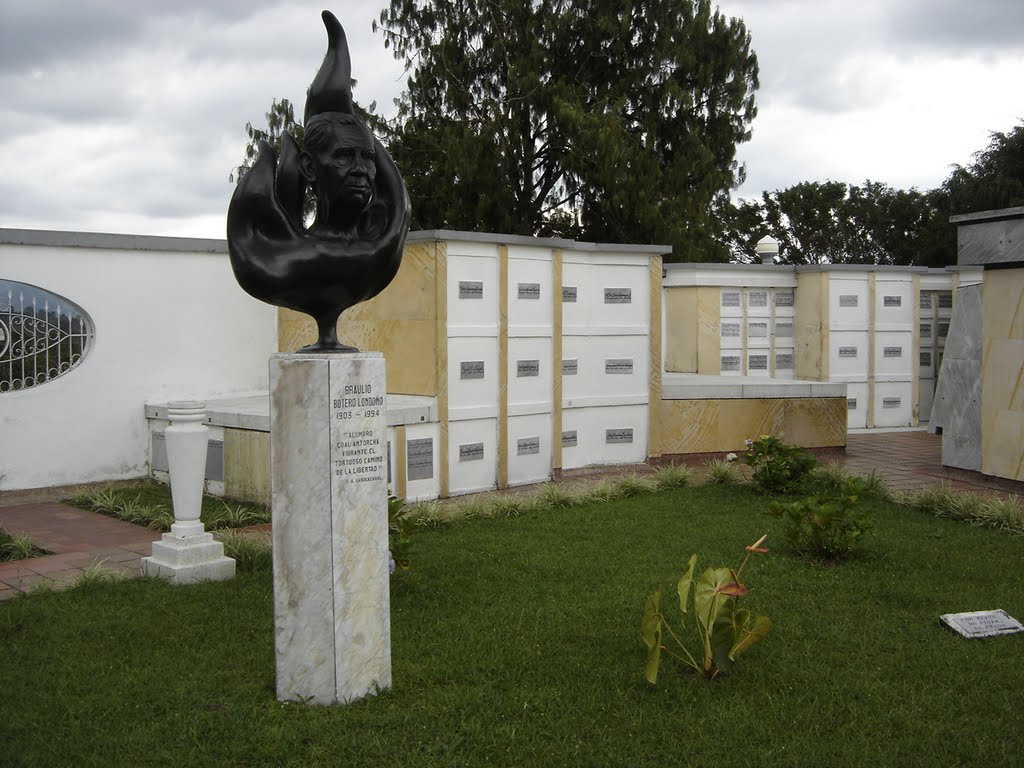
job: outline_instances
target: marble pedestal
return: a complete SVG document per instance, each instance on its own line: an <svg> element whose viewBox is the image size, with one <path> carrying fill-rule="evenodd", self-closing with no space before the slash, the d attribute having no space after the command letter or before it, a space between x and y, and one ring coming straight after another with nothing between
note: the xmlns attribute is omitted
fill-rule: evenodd
<svg viewBox="0 0 1024 768"><path fill-rule="evenodd" d="M391 685L388 525L387 520L387 469L385 360L379 352L344 354L277 354L270 359L271 463L272 517L277 698L281 700L322 704L349 703Z"/></svg>
<svg viewBox="0 0 1024 768"><path fill-rule="evenodd" d="M169 425L165 431L169 472L175 521L169 533L165 533L160 541L153 543L151 556L142 558L142 570L145 575L160 577L174 584L186 584L229 579L235 575L235 560L224 555L223 544L206 531L200 517L209 431L205 425L205 406L202 402L171 402L168 407Z"/></svg>

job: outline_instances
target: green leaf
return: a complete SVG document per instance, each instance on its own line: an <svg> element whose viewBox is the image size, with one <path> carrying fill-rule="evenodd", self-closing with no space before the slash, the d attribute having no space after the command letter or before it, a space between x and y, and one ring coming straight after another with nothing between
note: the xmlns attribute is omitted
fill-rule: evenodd
<svg viewBox="0 0 1024 768"><path fill-rule="evenodd" d="M733 582L732 575L730 568L707 568L696 582L694 589L694 608L702 628L707 633L714 625L723 602L729 600L721 591Z"/></svg>
<svg viewBox="0 0 1024 768"><path fill-rule="evenodd" d="M715 621L712 627L710 642L711 658L715 670L728 671L732 666L733 660L731 653L737 632L736 621L736 600L728 598L722 598Z"/></svg>
<svg viewBox="0 0 1024 768"><path fill-rule="evenodd" d="M652 684L656 684L660 660L662 627L662 618L659 608L661 590L657 590L647 601L641 623L641 637L649 649L644 671L645 678Z"/></svg>
<svg viewBox="0 0 1024 768"><path fill-rule="evenodd" d="M745 621L740 636L729 654L730 659L734 659L751 647L759 643L765 639L770 632L772 625L770 619L765 616L758 616L755 620L752 629L746 630L747 621Z"/></svg>
<svg viewBox="0 0 1024 768"><path fill-rule="evenodd" d="M683 616L687 615L690 589L693 584L693 574L698 557L695 553L689 560L687 570L680 579L677 585L677 591L679 598L680 611Z"/></svg>

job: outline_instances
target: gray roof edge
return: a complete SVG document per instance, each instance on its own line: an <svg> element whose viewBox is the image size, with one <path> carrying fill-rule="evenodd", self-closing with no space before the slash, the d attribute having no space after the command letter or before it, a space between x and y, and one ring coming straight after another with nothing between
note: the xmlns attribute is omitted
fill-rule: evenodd
<svg viewBox="0 0 1024 768"><path fill-rule="evenodd" d="M996 221L1019 218L1024 218L1024 207L1012 207L1010 208L998 209L955 215L949 218L950 222L956 224L974 224L992 221Z"/></svg>
<svg viewBox="0 0 1024 768"><path fill-rule="evenodd" d="M48 230L13 229L0 228L0 244L13 245L93 248L125 250L227 253L227 241L222 239L193 238L141 235Z"/></svg>
<svg viewBox="0 0 1024 768"><path fill-rule="evenodd" d="M756 273L789 272L794 270L794 265L774 264L769 265L757 263L719 262L673 262L664 264L665 271L709 269L725 268L730 269L748 269Z"/></svg>
<svg viewBox="0 0 1024 768"><path fill-rule="evenodd" d="M922 266L904 265L851 264L809 264L794 266L797 272L839 271L898 272L923 273L931 271L942 272L944 268L931 268Z"/></svg>
<svg viewBox="0 0 1024 768"><path fill-rule="evenodd" d="M567 239L535 237L524 235L461 231L440 229L441 230L425 230L410 232L406 242L445 241L491 243L502 245L515 245L548 247L567 250L646 254L661 255L671 253L672 249L671 245L637 244L593 243L583 242Z"/></svg>

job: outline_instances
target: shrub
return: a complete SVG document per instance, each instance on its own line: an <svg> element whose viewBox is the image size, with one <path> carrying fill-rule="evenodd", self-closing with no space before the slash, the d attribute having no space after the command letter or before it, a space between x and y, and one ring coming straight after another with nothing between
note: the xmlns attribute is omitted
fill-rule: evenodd
<svg viewBox="0 0 1024 768"><path fill-rule="evenodd" d="M743 461L752 468L751 481L759 492L770 495L793 493L799 490L816 464L814 457L803 449L786 443L778 438L763 434L758 440L746 440L747 447L743 455Z"/></svg>
<svg viewBox="0 0 1024 768"><path fill-rule="evenodd" d="M704 482L708 485L733 485L738 483L741 479L739 471L735 464L725 459L708 460L705 464L706 473Z"/></svg>
<svg viewBox="0 0 1024 768"><path fill-rule="evenodd" d="M790 548L798 555L807 555L822 559L837 559L850 555L861 543L862 536L870 529L872 517L861 501L864 490L864 481L858 478L848 477L835 487L789 503L774 502L768 514L782 518L784 524L783 535Z"/></svg>

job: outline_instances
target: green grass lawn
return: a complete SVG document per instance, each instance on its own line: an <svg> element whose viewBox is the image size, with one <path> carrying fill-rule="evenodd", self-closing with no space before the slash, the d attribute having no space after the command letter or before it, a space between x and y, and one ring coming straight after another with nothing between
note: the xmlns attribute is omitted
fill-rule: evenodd
<svg viewBox="0 0 1024 768"><path fill-rule="evenodd" d="M349 707L312 708L275 701L272 584L269 572L244 574L230 582L175 588L143 579L0 603L0 764L7 766L611 766L1011 766L1024 762L1024 635L968 641L939 626L940 613L999 608L1024 619L1023 538L881 504L865 555L839 564L817 566L782 551L779 520L764 515L768 503L745 486L684 489L562 510L413 530L412 572L398 574L392 585L393 690ZM666 658L656 688L644 682L639 623L646 597L658 586L670 593L689 555L699 551L698 572L711 565L738 565L744 548L766 531L771 553L753 558L744 571L750 611L769 615L775 627L766 641L740 658L733 673L706 683Z"/></svg>

